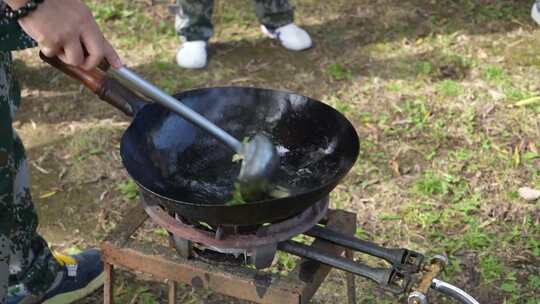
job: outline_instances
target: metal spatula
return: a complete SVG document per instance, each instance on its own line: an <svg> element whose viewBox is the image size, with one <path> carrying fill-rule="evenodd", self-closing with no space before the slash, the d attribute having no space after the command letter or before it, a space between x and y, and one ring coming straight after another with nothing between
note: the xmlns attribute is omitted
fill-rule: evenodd
<svg viewBox="0 0 540 304"><path fill-rule="evenodd" d="M258 134L245 144L241 142L202 116L138 75L124 66L118 69L112 68L108 69L114 76L125 82L128 86L182 117L197 126L201 128L228 146L243 158L242 162L241 169L238 179L242 194L245 191L251 195L258 192L263 193L268 191L271 179L279 165L279 157L276 149L268 137L262 134Z"/></svg>

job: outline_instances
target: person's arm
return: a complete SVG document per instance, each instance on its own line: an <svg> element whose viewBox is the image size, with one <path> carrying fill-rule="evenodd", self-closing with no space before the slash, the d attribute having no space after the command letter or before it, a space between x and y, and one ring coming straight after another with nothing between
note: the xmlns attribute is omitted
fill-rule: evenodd
<svg viewBox="0 0 540 304"><path fill-rule="evenodd" d="M57 56L65 63L81 67L87 70L95 68L105 57L113 67L120 67L122 63L119 57L109 42L105 39L87 6L81 0L45 0L36 9L26 16L18 20L23 30L37 42L40 49L46 56L51 57ZM15 10L25 5L29 0L4 0L5 3ZM84 54L83 49L86 49L87 55Z"/></svg>

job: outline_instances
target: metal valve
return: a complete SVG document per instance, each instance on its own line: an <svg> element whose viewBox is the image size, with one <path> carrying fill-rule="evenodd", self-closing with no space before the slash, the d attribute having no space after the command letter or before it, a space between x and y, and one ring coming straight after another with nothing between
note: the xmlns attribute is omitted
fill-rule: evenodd
<svg viewBox="0 0 540 304"><path fill-rule="evenodd" d="M429 304L427 293L430 288L435 290L464 304L480 304L474 298L459 288L455 286L437 279L435 278L444 268L448 264L448 260L445 256L439 255L435 255L431 260L429 264L425 266L423 275L418 285L417 289L410 293L408 297L408 304Z"/></svg>
<svg viewBox="0 0 540 304"><path fill-rule="evenodd" d="M408 297L408 304L428 304L428 300L426 295L418 291L414 291L410 293Z"/></svg>
<svg viewBox="0 0 540 304"><path fill-rule="evenodd" d="M453 285L437 279L433 279L431 286L431 288L445 295L457 300L462 303L467 304L479 304L479 302L470 295L461 289Z"/></svg>

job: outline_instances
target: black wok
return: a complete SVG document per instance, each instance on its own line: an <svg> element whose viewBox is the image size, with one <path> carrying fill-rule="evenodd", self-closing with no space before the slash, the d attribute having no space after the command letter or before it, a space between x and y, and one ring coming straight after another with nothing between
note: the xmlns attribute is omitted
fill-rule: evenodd
<svg viewBox="0 0 540 304"><path fill-rule="evenodd" d="M235 87L207 88L183 92L173 96L237 138L251 137L258 132L262 132L272 139L280 152L281 166L274 183L289 190L289 195L281 198L231 205L230 201L240 164L232 162L233 152L221 146L222 144L201 130L157 104L145 104L141 98L99 70L88 72L64 65L52 59L44 59L49 63L82 82L102 99L117 107L125 113L134 115L134 120L122 137L121 146L121 156L126 170L139 186L142 197L146 204L162 206L171 213L177 213L192 221L199 221L214 225L253 225L273 222L296 215L328 195L353 166L359 151L359 139L352 125L343 115L324 103L292 93L257 88Z"/></svg>

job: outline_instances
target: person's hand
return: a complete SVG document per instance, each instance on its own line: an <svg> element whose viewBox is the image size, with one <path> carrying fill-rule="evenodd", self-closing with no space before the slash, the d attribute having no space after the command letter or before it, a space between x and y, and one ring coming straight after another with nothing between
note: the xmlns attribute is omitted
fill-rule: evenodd
<svg viewBox="0 0 540 304"><path fill-rule="evenodd" d="M66 63L88 70L94 68L105 58L115 69L122 65L121 60L109 42L105 39L87 6L81 0L45 0L35 10L25 17L19 19L19 23L25 32L34 39L45 56L50 57L56 56ZM24 5L28 0L4 0L12 9L16 9Z"/></svg>

